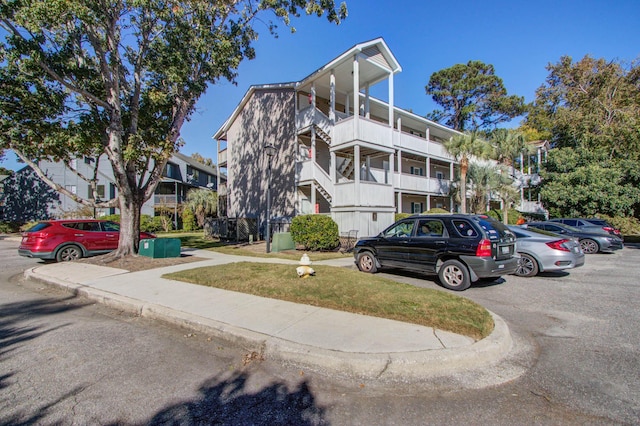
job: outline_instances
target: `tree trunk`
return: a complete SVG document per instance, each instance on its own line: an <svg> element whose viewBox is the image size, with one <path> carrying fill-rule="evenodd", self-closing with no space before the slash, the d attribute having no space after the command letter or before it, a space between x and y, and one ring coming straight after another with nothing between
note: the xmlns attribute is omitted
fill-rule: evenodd
<svg viewBox="0 0 640 426"><path fill-rule="evenodd" d="M508 220L509 202L505 199L503 199L503 223L506 225L508 225Z"/></svg>
<svg viewBox="0 0 640 426"><path fill-rule="evenodd" d="M130 197L129 201L125 196L119 195L120 207L120 229L119 242L117 250L113 252L114 257L120 257L137 254L139 247L140 217L141 204L136 197Z"/></svg>

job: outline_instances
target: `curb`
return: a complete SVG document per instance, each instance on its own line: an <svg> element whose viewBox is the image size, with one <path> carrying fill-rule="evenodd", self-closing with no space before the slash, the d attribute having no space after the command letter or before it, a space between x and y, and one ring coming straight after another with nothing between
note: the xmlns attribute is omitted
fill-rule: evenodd
<svg viewBox="0 0 640 426"><path fill-rule="evenodd" d="M502 318L491 312L495 326L493 332L487 337L464 348L455 348L408 352L362 353L336 351L298 343L185 312L60 279L42 276L31 267L24 272L24 278L52 285L75 295L81 296L115 309L153 320L157 320L196 331L261 354L266 359L297 368L317 372L327 377L345 380L374 381L381 385L398 383L420 385L426 385L430 381L440 381L445 377L469 373L487 376L483 371L494 367L507 358L515 347L508 326ZM483 377L483 386L500 384L518 377L526 370L518 370L505 375L496 375L489 378ZM459 385L454 384L455 388L459 389Z"/></svg>

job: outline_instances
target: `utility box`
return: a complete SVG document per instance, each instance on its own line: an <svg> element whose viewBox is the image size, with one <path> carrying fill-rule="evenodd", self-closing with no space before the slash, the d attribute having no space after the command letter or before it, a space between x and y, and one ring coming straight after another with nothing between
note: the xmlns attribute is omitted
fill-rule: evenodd
<svg viewBox="0 0 640 426"><path fill-rule="evenodd" d="M273 237L271 247L271 252L278 252L286 250L295 250L295 244L291 236L290 232L282 232L273 234Z"/></svg>
<svg viewBox="0 0 640 426"><path fill-rule="evenodd" d="M170 238L157 238L155 239L146 239L140 240L139 250L138 254L144 256L154 258L162 258L179 257L181 250L181 243L180 239Z"/></svg>

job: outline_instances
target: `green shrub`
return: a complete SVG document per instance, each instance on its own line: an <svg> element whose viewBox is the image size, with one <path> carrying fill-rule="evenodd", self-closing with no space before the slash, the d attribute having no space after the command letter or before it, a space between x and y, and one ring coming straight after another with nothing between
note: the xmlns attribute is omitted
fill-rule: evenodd
<svg viewBox="0 0 640 426"><path fill-rule="evenodd" d="M433 208L429 210L422 213L425 214L447 214L451 213L447 210L442 208Z"/></svg>
<svg viewBox="0 0 640 426"><path fill-rule="evenodd" d="M598 215L598 217L605 220L614 227L620 230L623 235L625 236L640 235L640 220L634 217L613 217L605 215Z"/></svg>
<svg viewBox="0 0 640 426"><path fill-rule="evenodd" d="M197 230L198 228L195 215L193 210L189 206L185 206L182 213L182 230L189 232Z"/></svg>
<svg viewBox="0 0 640 426"><path fill-rule="evenodd" d="M301 215L293 218L290 228L291 235L294 242L303 246L305 250L320 251L327 251L336 249L339 245L339 233L337 224L328 216L320 215Z"/></svg>
<svg viewBox="0 0 640 426"><path fill-rule="evenodd" d="M157 217L151 217L150 215L142 214L140 218L140 231L152 233L156 233L164 230L164 222ZM106 215L99 218L102 220L106 220L115 222L119 224L121 218L119 214L113 214L111 215Z"/></svg>
<svg viewBox="0 0 640 426"><path fill-rule="evenodd" d="M409 213L396 213L394 217L394 221L398 221L408 217L412 215Z"/></svg>
<svg viewBox="0 0 640 426"><path fill-rule="evenodd" d="M0 222L0 233L15 233L19 232L21 228L19 223L17 222Z"/></svg>
<svg viewBox="0 0 640 426"><path fill-rule="evenodd" d="M526 216L516 210L512 208L508 210L508 224L513 225L517 222L520 217L525 216L525 220ZM503 222L503 211L500 209L493 209L485 213L488 216L492 217L498 221Z"/></svg>

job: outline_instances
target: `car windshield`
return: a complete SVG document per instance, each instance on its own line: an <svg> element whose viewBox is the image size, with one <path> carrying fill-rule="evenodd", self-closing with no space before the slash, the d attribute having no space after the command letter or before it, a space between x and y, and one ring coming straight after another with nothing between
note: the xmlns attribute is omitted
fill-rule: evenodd
<svg viewBox="0 0 640 426"><path fill-rule="evenodd" d="M414 221L403 221L393 226L382 233L383 236L388 238L399 237L406 238L411 236L413 229L414 225Z"/></svg>

